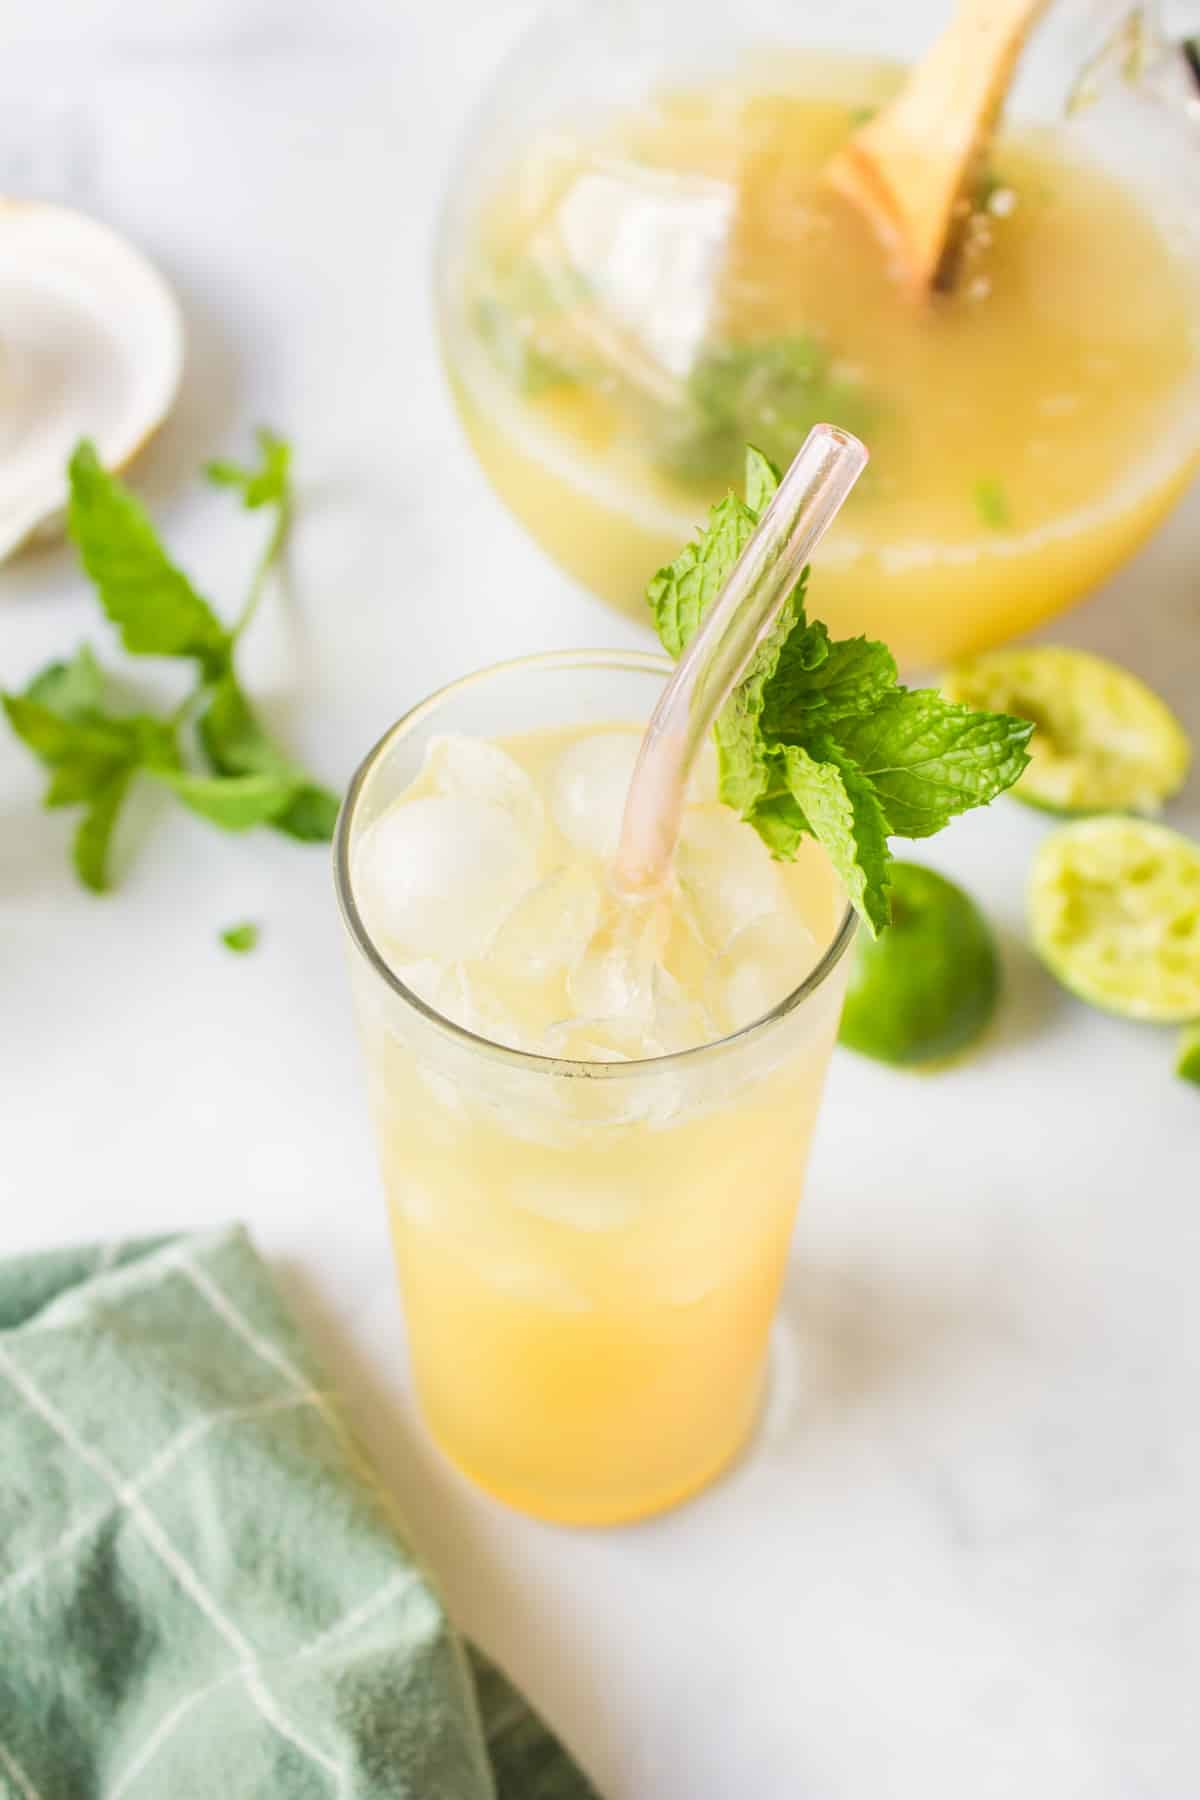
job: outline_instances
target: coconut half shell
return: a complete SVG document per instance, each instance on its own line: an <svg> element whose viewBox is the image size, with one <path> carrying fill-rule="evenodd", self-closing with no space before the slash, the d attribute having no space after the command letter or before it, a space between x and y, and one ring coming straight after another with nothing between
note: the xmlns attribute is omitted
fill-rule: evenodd
<svg viewBox="0 0 1200 1800"><path fill-rule="evenodd" d="M177 393L183 366L183 323L175 295L147 259L108 227L71 210L50 204L0 199L0 560L28 539L59 524L67 496L66 464L79 438L92 438L104 466L122 468L163 422Z"/></svg>

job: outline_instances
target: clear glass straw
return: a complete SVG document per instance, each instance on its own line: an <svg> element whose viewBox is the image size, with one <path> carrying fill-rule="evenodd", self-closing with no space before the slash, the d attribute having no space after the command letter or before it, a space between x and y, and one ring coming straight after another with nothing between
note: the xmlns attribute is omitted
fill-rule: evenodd
<svg viewBox="0 0 1200 1800"><path fill-rule="evenodd" d="M810 431L729 577L666 686L646 729L627 798L614 872L617 888L630 895L655 893L667 879L679 830L688 779L697 755L720 712L779 613L805 565L867 463L868 453L858 438L823 423Z"/></svg>

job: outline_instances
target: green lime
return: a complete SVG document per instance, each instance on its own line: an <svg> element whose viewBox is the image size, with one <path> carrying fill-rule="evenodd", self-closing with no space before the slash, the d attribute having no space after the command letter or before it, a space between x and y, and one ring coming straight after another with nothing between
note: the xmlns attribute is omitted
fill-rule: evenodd
<svg viewBox="0 0 1200 1800"><path fill-rule="evenodd" d="M944 1060L965 1049L986 1026L994 1011L1000 983L999 964L991 931L975 903L960 887L928 868L898 860L891 867L891 923L875 940L860 934L843 1013L840 1042L863 1054L892 1064L913 1064Z"/></svg>
<svg viewBox="0 0 1200 1800"><path fill-rule="evenodd" d="M1057 830L1046 839L1035 860L1027 904L1035 949L1061 982L1086 1002L1129 1018L1167 1023L1200 1019L1200 845L1160 825L1120 816L1085 819Z"/></svg>
<svg viewBox="0 0 1200 1800"><path fill-rule="evenodd" d="M1176 1064L1176 1073L1183 1079L1200 1086L1200 1025L1184 1031L1181 1037Z"/></svg>
<svg viewBox="0 0 1200 1800"><path fill-rule="evenodd" d="M1063 814L1125 811L1154 813L1183 784L1191 756L1187 736L1164 702L1138 678L1106 660L1078 650L1047 646L990 652L949 671L942 685L948 698L986 710L1005 712L1033 721L1036 728L1029 747L1031 763L1011 792L1033 806Z"/></svg>

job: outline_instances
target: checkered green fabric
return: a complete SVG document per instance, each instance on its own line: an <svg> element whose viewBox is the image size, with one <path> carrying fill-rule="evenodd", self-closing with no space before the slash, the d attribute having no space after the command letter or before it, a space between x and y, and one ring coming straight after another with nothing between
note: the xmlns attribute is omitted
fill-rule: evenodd
<svg viewBox="0 0 1200 1800"><path fill-rule="evenodd" d="M344 1425L331 1395L243 1231L31 1258L0 1266L0 1795L6 1800L534 1800L594 1800L593 1791L553 1737L494 1667L462 1647Z"/></svg>

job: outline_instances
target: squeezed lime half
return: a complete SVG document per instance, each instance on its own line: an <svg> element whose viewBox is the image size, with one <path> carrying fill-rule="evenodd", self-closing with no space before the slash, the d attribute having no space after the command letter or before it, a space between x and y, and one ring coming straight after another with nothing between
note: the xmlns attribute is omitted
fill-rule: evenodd
<svg viewBox="0 0 1200 1800"><path fill-rule="evenodd" d="M961 888L929 868L898 860L891 867L891 924L874 940L860 932L844 1007L839 1041L855 1051L886 1063L908 1065L944 1061L962 1052L984 1030L994 1011L1000 983L999 963L992 934L977 906Z"/></svg>
<svg viewBox="0 0 1200 1800"><path fill-rule="evenodd" d="M1176 1073L1183 1079L1200 1086L1200 1024L1187 1030L1181 1035L1176 1064Z"/></svg>
<svg viewBox="0 0 1200 1800"><path fill-rule="evenodd" d="M1034 861L1027 905L1034 948L1061 982L1084 1001L1132 1019L1178 1024L1200 1019L1200 845L1163 826L1118 815L1081 820L1051 833Z"/></svg>
<svg viewBox="0 0 1200 1800"><path fill-rule="evenodd" d="M979 708L1010 713L1033 721L1036 728L1029 746L1031 764L1011 791L1026 803L1057 813L1155 812L1184 782L1191 757L1188 737L1166 704L1138 678L1105 659L1071 648L1040 646L987 653L949 670L942 685L948 698Z"/></svg>

